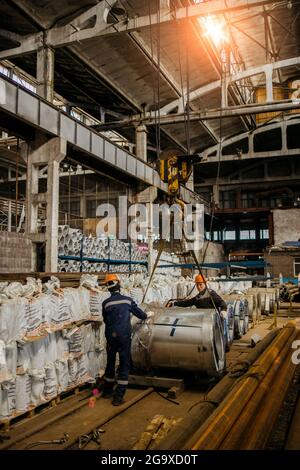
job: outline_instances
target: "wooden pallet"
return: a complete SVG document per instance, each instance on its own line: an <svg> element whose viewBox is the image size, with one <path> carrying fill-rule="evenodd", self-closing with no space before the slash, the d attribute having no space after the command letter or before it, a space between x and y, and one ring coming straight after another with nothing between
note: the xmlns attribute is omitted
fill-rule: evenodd
<svg viewBox="0 0 300 470"><path fill-rule="evenodd" d="M40 404L35 406L31 406L27 411L23 412L15 413L11 418L5 419L0 420L0 431L9 431L10 427L22 421L23 422L36 416L58 405L63 401L75 395L77 395L81 392L90 388L91 384L87 383L84 383L71 388L63 392L49 400Z"/></svg>

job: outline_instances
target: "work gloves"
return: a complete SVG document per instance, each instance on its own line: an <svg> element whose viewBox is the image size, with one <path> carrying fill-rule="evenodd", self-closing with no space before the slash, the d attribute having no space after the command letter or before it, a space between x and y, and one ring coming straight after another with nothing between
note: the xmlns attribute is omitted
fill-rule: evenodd
<svg viewBox="0 0 300 470"><path fill-rule="evenodd" d="M225 311L226 310L222 310L220 313L222 319L227 319L227 310Z"/></svg>
<svg viewBox="0 0 300 470"><path fill-rule="evenodd" d="M147 316L147 320L146 318L145 322L147 324L151 323L151 321L154 316L154 312L150 311L146 311L148 312L145 312Z"/></svg>

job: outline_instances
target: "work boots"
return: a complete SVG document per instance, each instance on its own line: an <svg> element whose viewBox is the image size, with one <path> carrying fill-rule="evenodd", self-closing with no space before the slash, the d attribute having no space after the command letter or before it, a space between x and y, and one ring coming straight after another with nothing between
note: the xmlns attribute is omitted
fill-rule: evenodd
<svg viewBox="0 0 300 470"><path fill-rule="evenodd" d="M114 388L113 384L105 382L103 389L102 395L102 398L109 399L113 397L114 392Z"/></svg>
<svg viewBox="0 0 300 470"><path fill-rule="evenodd" d="M123 397L118 395L115 395L113 396L112 405L117 406L122 405L125 401Z"/></svg>

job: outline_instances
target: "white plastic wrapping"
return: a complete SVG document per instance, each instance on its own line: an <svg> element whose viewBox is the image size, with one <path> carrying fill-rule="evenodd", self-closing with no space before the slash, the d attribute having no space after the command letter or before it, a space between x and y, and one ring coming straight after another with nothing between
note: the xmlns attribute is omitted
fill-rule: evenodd
<svg viewBox="0 0 300 470"><path fill-rule="evenodd" d="M69 381L69 373L68 362L65 358L65 360L59 360L55 361L55 368L56 372L58 389L57 388L58 393L60 393L67 390L68 389Z"/></svg>
<svg viewBox="0 0 300 470"><path fill-rule="evenodd" d="M6 343L6 360L8 375L11 377L15 378L17 369L17 345L16 341L11 340L7 345Z"/></svg>
<svg viewBox="0 0 300 470"><path fill-rule="evenodd" d="M6 355L6 347L4 341L0 340L0 383L5 381L9 379L7 366Z"/></svg>
<svg viewBox="0 0 300 470"><path fill-rule="evenodd" d="M43 371L47 362L46 351L46 344L47 338L43 338L39 340L28 344L29 348L31 360L31 371L38 373L41 371Z"/></svg>
<svg viewBox="0 0 300 470"><path fill-rule="evenodd" d="M35 406L44 402L46 402L45 393L44 395L45 379L45 374L44 370L42 371L33 371L31 374L31 403Z"/></svg>
<svg viewBox="0 0 300 470"><path fill-rule="evenodd" d="M24 344L18 345L17 366L17 374L24 374L28 372L31 368L31 345L30 343L26 343Z"/></svg>
<svg viewBox="0 0 300 470"><path fill-rule="evenodd" d="M90 318L90 306L89 308L90 301L89 290L83 287L75 289L76 288L68 288L64 289L64 297L66 305L70 312L71 320L76 321Z"/></svg>
<svg viewBox="0 0 300 470"><path fill-rule="evenodd" d="M98 284L98 277L97 275L83 274L81 277L80 282L80 286L90 289L96 288Z"/></svg>
<svg viewBox="0 0 300 470"><path fill-rule="evenodd" d="M48 363L46 367L45 368L45 378L44 393L46 400L49 400L57 396L58 390L58 383L55 365L54 363Z"/></svg>
<svg viewBox="0 0 300 470"><path fill-rule="evenodd" d="M104 300L110 296L109 292L105 289L97 288L99 289L93 289L89 291L89 305L90 309L91 319L99 321L102 321L102 304Z"/></svg>
<svg viewBox="0 0 300 470"><path fill-rule="evenodd" d="M69 348L69 352L70 358L74 358L77 357L83 353L83 342L82 329L78 327L76 327L66 332L66 336L68 340Z"/></svg>
<svg viewBox="0 0 300 470"><path fill-rule="evenodd" d="M11 418L14 414L16 407L16 383L15 379L0 384L0 419L4 419L3 420Z"/></svg>
<svg viewBox="0 0 300 470"><path fill-rule="evenodd" d="M30 299L28 303L28 307L26 311L26 337L33 337L40 336L45 334L45 329L46 325L45 320L45 311L47 308L47 304L49 301L47 297L43 294L36 298Z"/></svg>
<svg viewBox="0 0 300 470"><path fill-rule="evenodd" d="M26 333L27 327L26 319L28 306L28 300L21 298L16 298L18 299L3 301L0 305L0 339L7 343L11 340L15 340L19 341L23 339Z"/></svg>
<svg viewBox="0 0 300 470"><path fill-rule="evenodd" d="M29 375L30 374L25 374L21 375L17 375L16 378L16 406L15 408L17 413L25 412L29 409L31 402L31 379Z"/></svg>
<svg viewBox="0 0 300 470"><path fill-rule="evenodd" d="M54 293L54 291L60 288L60 281L57 277L53 276L51 276L50 280L43 284L43 290L46 294L50 294Z"/></svg>

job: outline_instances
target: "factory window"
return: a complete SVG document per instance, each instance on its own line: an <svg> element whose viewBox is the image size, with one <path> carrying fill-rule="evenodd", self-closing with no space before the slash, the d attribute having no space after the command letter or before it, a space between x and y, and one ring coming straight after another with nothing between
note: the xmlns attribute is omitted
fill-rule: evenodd
<svg viewBox="0 0 300 470"><path fill-rule="evenodd" d="M221 209L228 209L235 208L236 206L236 202L235 197L236 199L235 192L236 191L220 191L220 205Z"/></svg>
<svg viewBox="0 0 300 470"><path fill-rule="evenodd" d="M248 192L246 193L242 193L242 207L245 208L256 207L255 194L255 193Z"/></svg>
<svg viewBox="0 0 300 470"><path fill-rule="evenodd" d="M289 125L287 128L287 145L288 149L294 149L299 148L299 138L300 126L299 124L295 124L293 125Z"/></svg>
<svg viewBox="0 0 300 470"><path fill-rule="evenodd" d="M235 230L226 230L224 233L224 240L235 240L236 238L236 234Z"/></svg>
<svg viewBox="0 0 300 470"><path fill-rule="evenodd" d="M254 152L264 152L277 150L281 150L282 146L282 142L281 129L274 129L265 132L254 135Z"/></svg>
<svg viewBox="0 0 300 470"><path fill-rule="evenodd" d="M235 155L241 158L243 154L247 154L249 150L248 143L248 138L246 138L229 145L223 147L222 151L222 155Z"/></svg>
<svg viewBox="0 0 300 470"><path fill-rule="evenodd" d="M219 241L220 239L220 232L218 231L214 231L213 234L213 240L215 241Z"/></svg>
<svg viewBox="0 0 300 470"><path fill-rule="evenodd" d="M80 211L80 202L78 201L64 201L60 202L60 212L69 213L71 214L69 215L79 215Z"/></svg>
<svg viewBox="0 0 300 470"><path fill-rule="evenodd" d="M95 218L96 216L96 200L87 200L86 211L86 213L87 217L91 218Z"/></svg>
<svg viewBox="0 0 300 470"><path fill-rule="evenodd" d="M269 239L269 230L267 229L260 229L260 239Z"/></svg>
<svg viewBox="0 0 300 470"><path fill-rule="evenodd" d="M300 258L295 258L294 261L294 275L297 276L298 276L298 275L300 272Z"/></svg>
<svg viewBox="0 0 300 470"><path fill-rule="evenodd" d="M255 240L256 237L255 230L249 229L250 230L246 229L248 230L241 230L240 233L240 239L243 240Z"/></svg>

